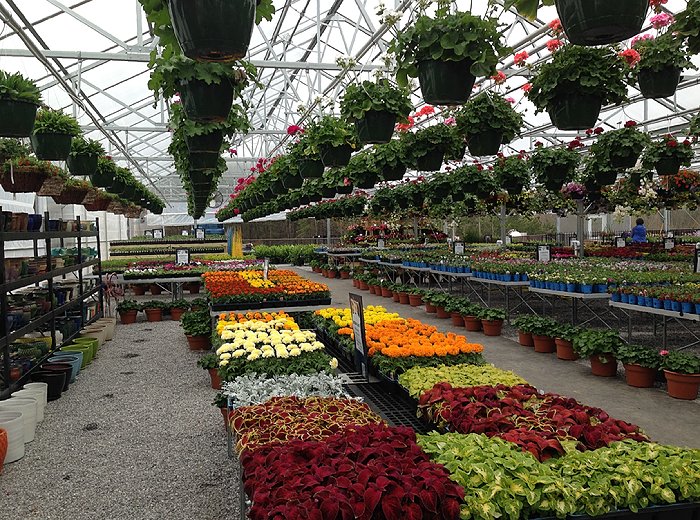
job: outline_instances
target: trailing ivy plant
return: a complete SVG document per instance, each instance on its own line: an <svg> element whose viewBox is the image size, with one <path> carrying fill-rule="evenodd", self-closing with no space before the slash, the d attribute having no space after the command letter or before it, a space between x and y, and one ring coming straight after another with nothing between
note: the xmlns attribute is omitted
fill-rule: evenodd
<svg viewBox="0 0 700 520"><path fill-rule="evenodd" d="M409 90L405 87L394 86L388 79L382 78L375 82L369 81L351 84L346 87L340 106L341 116L346 119L353 121L362 119L368 111L384 111L395 115L404 123L412 108Z"/></svg>
<svg viewBox="0 0 700 520"><path fill-rule="evenodd" d="M488 92L483 92L470 100L456 112L457 131L460 135L467 136L477 135L486 130L500 131L504 134L503 142L510 142L520 131L523 125L523 118L504 97L499 94Z"/></svg>

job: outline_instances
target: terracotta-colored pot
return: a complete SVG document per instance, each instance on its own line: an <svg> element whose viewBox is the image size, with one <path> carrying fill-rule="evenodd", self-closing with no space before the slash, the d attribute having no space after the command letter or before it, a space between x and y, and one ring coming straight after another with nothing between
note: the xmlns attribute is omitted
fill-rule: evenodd
<svg viewBox="0 0 700 520"><path fill-rule="evenodd" d="M371 285L369 286L370 290L370 294L380 295L381 297L381 287L376 285Z"/></svg>
<svg viewBox="0 0 700 520"><path fill-rule="evenodd" d="M600 355L595 355L590 357L591 369L592 374L601 377L614 377L617 373L617 359L607 353L601 356L603 356L608 359L607 363L600 362Z"/></svg>
<svg viewBox="0 0 700 520"><path fill-rule="evenodd" d="M329 270L328 273L328 277L331 279L335 279L337 274L337 271L333 270Z"/></svg>
<svg viewBox="0 0 700 520"><path fill-rule="evenodd" d="M622 363L625 370L625 377L627 385L639 388L653 388L657 370L655 369L644 367L637 364L632 364Z"/></svg>
<svg viewBox="0 0 700 520"><path fill-rule="evenodd" d="M541 336L533 334L533 338L534 348L535 352L542 353L552 353L556 351L556 347L554 338L547 336Z"/></svg>
<svg viewBox="0 0 700 520"><path fill-rule="evenodd" d="M440 319L449 319L450 317L450 313L449 313L444 309L445 308L440 306L436 306L437 314L437 318Z"/></svg>
<svg viewBox="0 0 700 520"><path fill-rule="evenodd" d="M574 361L579 359L579 355L574 352L572 342L559 338L555 338L555 342L556 348L557 358L561 360Z"/></svg>
<svg viewBox="0 0 700 520"><path fill-rule="evenodd" d="M528 347L534 347L534 343L532 334L531 333L527 333L520 331L518 331L518 337L519 343L521 346Z"/></svg>
<svg viewBox="0 0 700 520"><path fill-rule="evenodd" d="M437 308L433 305L429 303L426 302L425 307L426 305L426 312L429 313L433 314L437 312Z"/></svg>
<svg viewBox="0 0 700 520"><path fill-rule="evenodd" d="M211 347L210 340L209 336L194 336L186 335L190 350L207 350Z"/></svg>
<svg viewBox="0 0 700 520"><path fill-rule="evenodd" d="M150 284L149 288L151 292L152 295L161 295L162 293L162 289L158 284L152 283L154 284Z"/></svg>
<svg viewBox="0 0 700 520"><path fill-rule="evenodd" d="M322 269L321 272L323 277L328 277L328 270L326 269Z"/></svg>
<svg viewBox="0 0 700 520"><path fill-rule="evenodd" d="M316 273L320 273L321 272L320 268L316 267L312 267L312 272Z"/></svg>
<svg viewBox="0 0 700 520"><path fill-rule="evenodd" d="M392 294L392 298L394 302L399 303L400 301L400 293L398 292L393 292Z"/></svg>
<svg viewBox="0 0 700 520"><path fill-rule="evenodd" d="M451 312L450 315L452 323L453 326L458 327L464 327L465 325L463 317L459 312Z"/></svg>
<svg viewBox="0 0 700 520"><path fill-rule="evenodd" d="M503 320L482 320L483 333L487 336L500 336L502 332Z"/></svg>
<svg viewBox="0 0 700 520"><path fill-rule="evenodd" d="M359 285L358 280L353 278L352 281L354 287L359 287Z"/></svg>
<svg viewBox="0 0 700 520"><path fill-rule="evenodd" d="M350 278L350 274L349 271L346 271L342 270L340 271L339 271L341 280L342 279L348 279Z"/></svg>
<svg viewBox="0 0 700 520"><path fill-rule="evenodd" d="M685 374L664 370L664 372L667 382L667 389L668 395L676 399L693 400L698 397L698 391L700 387L700 374Z"/></svg>
<svg viewBox="0 0 700 520"><path fill-rule="evenodd" d="M134 310L129 310L131 311L121 312L119 314L121 323L125 325L132 324L136 322L137 315L138 311Z"/></svg>
<svg viewBox="0 0 700 520"><path fill-rule="evenodd" d="M474 316L463 316L466 330L472 332L477 332L482 330L482 321Z"/></svg>
<svg viewBox="0 0 700 520"><path fill-rule="evenodd" d="M423 304L422 297L418 294L409 294L409 305L413 307L417 307L422 305Z"/></svg>
<svg viewBox="0 0 700 520"><path fill-rule="evenodd" d="M2 473L4 461L8 450L8 446L9 442L7 433L5 429L0 428L0 474Z"/></svg>
<svg viewBox="0 0 700 520"><path fill-rule="evenodd" d="M392 298L393 296L393 291L390 289L386 287L381 287L381 293L382 297L388 298Z"/></svg>
<svg viewBox="0 0 700 520"><path fill-rule="evenodd" d="M185 309L177 308L172 308L170 311L171 319L175 321L180 321L182 316L186 311Z"/></svg>
<svg viewBox="0 0 700 520"><path fill-rule="evenodd" d="M399 303L402 304L408 305L409 303L409 294L404 292L400 292L399 295Z"/></svg>
<svg viewBox="0 0 700 520"><path fill-rule="evenodd" d="M363 281L358 281L360 290L369 290L369 287L367 283Z"/></svg>
<svg viewBox="0 0 700 520"><path fill-rule="evenodd" d="M143 284L134 284L131 286L133 290L135 296L141 296L145 294L146 290L146 286Z"/></svg>
<svg viewBox="0 0 700 520"><path fill-rule="evenodd" d="M152 322L157 322L162 321L162 309L158 308L153 308L151 309L144 309L147 319L147 321Z"/></svg>
<svg viewBox="0 0 700 520"><path fill-rule="evenodd" d="M208 371L210 378L211 382L211 386L213 389L220 390L221 388L221 380L218 374L218 369L214 368L209 368Z"/></svg>

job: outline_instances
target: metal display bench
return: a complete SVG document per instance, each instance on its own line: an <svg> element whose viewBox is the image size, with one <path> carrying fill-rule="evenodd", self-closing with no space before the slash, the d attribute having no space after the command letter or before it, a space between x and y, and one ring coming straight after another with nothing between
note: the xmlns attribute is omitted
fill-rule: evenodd
<svg viewBox="0 0 700 520"><path fill-rule="evenodd" d="M527 300L529 281L517 281L510 282L472 277L467 279L468 283L467 285L470 289L467 297L475 296L486 306L491 307L492 293L495 291L503 296L505 303L506 320L509 321L514 311L524 307L536 314L536 312ZM483 298L482 292L486 292L486 299Z"/></svg>
<svg viewBox="0 0 700 520"><path fill-rule="evenodd" d="M632 342L632 313L636 313L649 315L653 317L654 333L656 335L657 323L657 317L662 318L660 319L662 330L662 346L665 350L668 345L668 323L673 322L680 326L682 329L693 337L694 341L676 349L681 350L700 344L700 334L690 329L685 322L700 322L700 315L667 310L619 302L614 302L611 300L608 305L612 308L619 309L627 318L627 338L628 342Z"/></svg>
<svg viewBox="0 0 700 520"><path fill-rule="evenodd" d="M183 295L183 285L187 283L201 282L201 276L179 277L146 278L126 279L124 278L123 274L119 274L114 282L115 284L126 285L157 284L164 290L172 294L172 301L182 299Z"/></svg>
<svg viewBox="0 0 700 520"><path fill-rule="evenodd" d="M604 314L610 314L614 319L619 320L618 316L607 308L601 309L597 309L592 306L593 302L610 301L610 295L606 293L587 293L560 291L530 287L529 292L539 295L542 302L542 315L546 314L546 306L553 308L555 304L548 297L560 298L566 300L570 300L572 316L571 324L582 326L597 320L610 329L614 329L604 317ZM582 308L587 310L594 315L585 321L580 323L578 322L579 310Z"/></svg>

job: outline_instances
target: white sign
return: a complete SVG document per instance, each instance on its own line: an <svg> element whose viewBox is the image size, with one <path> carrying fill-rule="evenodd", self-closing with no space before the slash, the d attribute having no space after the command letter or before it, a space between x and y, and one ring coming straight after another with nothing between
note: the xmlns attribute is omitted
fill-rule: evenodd
<svg viewBox="0 0 700 520"><path fill-rule="evenodd" d="M454 254L457 255L464 255L465 249L464 243L462 242L455 242L454 245Z"/></svg>
<svg viewBox="0 0 700 520"><path fill-rule="evenodd" d="M200 228L199 228L197 229L196 230L196 239L200 240L201 239L203 240L205 237L205 230Z"/></svg>
<svg viewBox="0 0 700 520"><path fill-rule="evenodd" d="M625 238L621 237L616 237L616 247L618 248L622 248L626 247L626 242Z"/></svg>
<svg viewBox="0 0 700 520"><path fill-rule="evenodd" d="M190 233L186 230L183 230L181 233L182 236L188 236L189 234Z"/></svg>
<svg viewBox="0 0 700 520"><path fill-rule="evenodd" d="M156 239L162 239L163 237L163 231L160 229L154 229L153 232L153 238Z"/></svg>
<svg viewBox="0 0 700 520"><path fill-rule="evenodd" d="M551 246L547 245L538 246L537 253L537 261L542 262L548 263L551 259Z"/></svg>
<svg viewBox="0 0 700 520"><path fill-rule="evenodd" d="M673 238L666 238L664 241L664 246L666 250L673 250L675 247L675 239Z"/></svg>
<svg viewBox="0 0 700 520"><path fill-rule="evenodd" d="M268 280L269 268L269 258L264 258L264 262L263 269L264 280Z"/></svg>
<svg viewBox="0 0 700 520"><path fill-rule="evenodd" d="M180 249L176 250L176 264L181 265L186 265L190 263L190 253L188 249Z"/></svg>
<svg viewBox="0 0 700 520"><path fill-rule="evenodd" d="M381 238L377 240L377 248L380 249L384 249L385 247L385 240Z"/></svg>
<svg viewBox="0 0 700 520"><path fill-rule="evenodd" d="M694 271L696 274L700 274L700 249L696 247L695 256L694 267Z"/></svg>
<svg viewBox="0 0 700 520"><path fill-rule="evenodd" d="M512 237L510 236L506 236L505 239L505 244L508 245L512 245Z"/></svg>

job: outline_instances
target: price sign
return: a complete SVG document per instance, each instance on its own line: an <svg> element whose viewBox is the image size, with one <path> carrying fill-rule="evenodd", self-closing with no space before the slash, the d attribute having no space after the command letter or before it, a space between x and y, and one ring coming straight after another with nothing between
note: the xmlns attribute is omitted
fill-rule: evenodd
<svg viewBox="0 0 700 520"><path fill-rule="evenodd" d="M156 239L162 239L163 237L163 231L160 229L154 229L153 232L153 238Z"/></svg>
<svg viewBox="0 0 700 520"><path fill-rule="evenodd" d="M551 260L551 246L547 245L542 245L537 247L537 261L546 263Z"/></svg>
<svg viewBox="0 0 700 520"><path fill-rule="evenodd" d="M669 231L668 233L667 231L666 238L675 238L675 235L673 231Z"/></svg>
<svg viewBox="0 0 700 520"><path fill-rule="evenodd" d="M268 280L269 268L269 258L264 258L264 262L263 269L264 280Z"/></svg>
<svg viewBox="0 0 700 520"><path fill-rule="evenodd" d="M462 242L455 242L454 245L454 254L457 255L464 255L465 249L464 243Z"/></svg>
<svg viewBox="0 0 700 520"><path fill-rule="evenodd" d="M368 364L367 359L367 352L365 332L364 310L362 296L352 293L349 294L350 302L351 316L355 347L354 353L356 368L369 382L369 374L367 368Z"/></svg>
<svg viewBox="0 0 700 520"><path fill-rule="evenodd" d="M626 247L626 242L625 238L621 237L616 237L615 242L617 248L622 248Z"/></svg>
<svg viewBox="0 0 700 520"><path fill-rule="evenodd" d="M673 250L675 247L675 239L673 238L666 238L664 241L664 246L665 250Z"/></svg>
<svg viewBox="0 0 700 520"><path fill-rule="evenodd" d="M384 249L385 247L385 240L381 238L377 240L377 248L380 249Z"/></svg>
<svg viewBox="0 0 700 520"><path fill-rule="evenodd" d="M190 253L188 249L177 249L176 252L176 264L181 265L186 265L190 263Z"/></svg>
<svg viewBox="0 0 700 520"><path fill-rule="evenodd" d="M144 236L148 237L153 238L153 230L148 230L144 231Z"/></svg>
<svg viewBox="0 0 700 520"><path fill-rule="evenodd" d="M201 228L197 228L195 232L196 232L196 239L201 240L205 239L205 230Z"/></svg>

